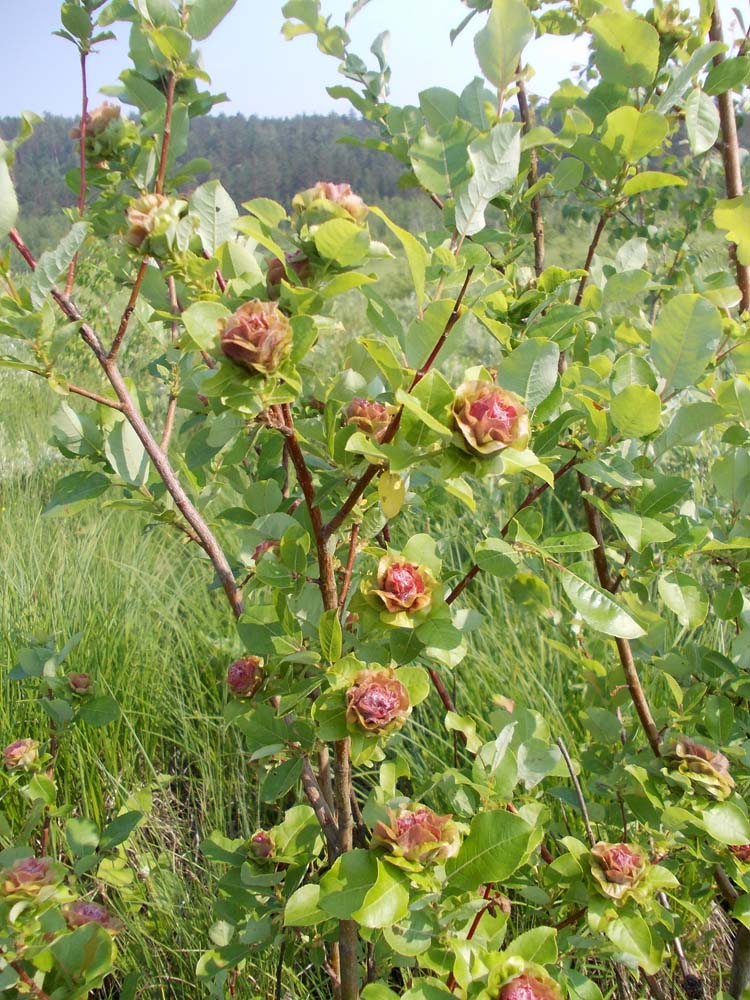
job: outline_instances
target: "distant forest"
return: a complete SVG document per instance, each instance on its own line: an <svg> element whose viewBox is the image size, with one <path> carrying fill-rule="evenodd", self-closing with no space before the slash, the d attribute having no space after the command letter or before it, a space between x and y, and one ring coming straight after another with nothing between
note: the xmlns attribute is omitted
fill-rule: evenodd
<svg viewBox="0 0 750 1000"><path fill-rule="evenodd" d="M361 139L376 136L376 129L365 120L337 115L302 116L286 119L247 117L238 114L203 117L192 122L186 159L205 156L212 164L212 171L198 179L219 178L235 201L240 202L264 195L288 206L294 193L312 185L318 180L347 181L367 200L381 201L399 194L397 184L402 168L392 157L380 152L338 142L341 137L351 135ZM14 170L14 177L22 210L27 217L49 216L62 207L73 205L76 197L65 182L65 174L76 166L76 144L68 134L77 123L73 119L50 115L35 127L33 136L19 149ZM8 139L18 134L20 122L17 118L0 117L0 138Z"/></svg>

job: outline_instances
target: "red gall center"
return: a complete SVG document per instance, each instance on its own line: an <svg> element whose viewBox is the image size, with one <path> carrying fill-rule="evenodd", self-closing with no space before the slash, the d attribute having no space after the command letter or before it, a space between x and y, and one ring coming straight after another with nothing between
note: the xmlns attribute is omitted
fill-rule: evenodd
<svg viewBox="0 0 750 1000"><path fill-rule="evenodd" d="M434 814L429 810L424 809L411 812L407 812L398 817L396 821L396 833L399 838L413 828L416 827L426 826L434 822Z"/></svg>
<svg viewBox="0 0 750 1000"><path fill-rule="evenodd" d="M642 862L641 856L637 853L631 851L624 845L620 844L613 847L609 852L609 867L624 875L631 876L636 874Z"/></svg>
<svg viewBox="0 0 750 1000"><path fill-rule="evenodd" d="M395 563L386 572L383 589L403 602L411 600L418 595L426 593L423 579L416 566L409 563Z"/></svg>
<svg viewBox="0 0 750 1000"><path fill-rule="evenodd" d="M478 421L485 421L489 426L500 430L504 436L509 436L518 413L517 409L511 404L502 400L499 396L494 394L474 401L469 408L470 415Z"/></svg>
<svg viewBox="0 0 750 1000"><path fill-rule="evenodd" d="M44 879L48 875L50 862L48 858L42 858L30 857L17 862L13 865L9 871L12 879L18 886L39 881Z"/></svg>
<svg viewBox="0 0 750 1000"><path fill-rule="evenodd" d="M556 995L554 990L548 985L535 977L527 974L522 974L504 986L500 992L498 1000L554 1000Z"/></svg>
<svg viewBox="0 0 750 1000"><path fill-rule="evenodd" d="M357 699L358 708L366 714L372 720L389 720L401 707L401 699L397 690L389 689L378 684L374 683L367 687Z"/></svg>

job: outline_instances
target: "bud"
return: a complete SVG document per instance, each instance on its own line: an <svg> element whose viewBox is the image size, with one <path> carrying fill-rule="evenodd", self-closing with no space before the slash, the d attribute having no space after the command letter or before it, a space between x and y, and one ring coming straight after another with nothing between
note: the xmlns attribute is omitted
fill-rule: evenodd
<svg viewBox="0 0 750 1000"><path fill-rule="evenodd" d="M0 877L0 886L3 895L21 895L34 896L46 885L53 884L59 880L52 859L48 857L30 857L17 860L8 868L3 871Z"/></svg>
<svg viewBox="0 0 750 1000"><path fill-rule="evenodd" d="M411 615L430 607L432 595L437 583L428 569L399 559L391 555L385 555L379 562L376 578L376 585L370 592L377 596L391 614L403 611Z"/></svg>
<svg viewBox="0 0 750 1000"><path fill-rule="evenodd" d="M736 859L744 864L750 864L750 844L745 844L743 845L733 845L729 847L729 849Z"/></svg>
<svg viewBox="0 0 750 1000"><path fill-rule="evenodd" d="M263 830L258 830L251 838L249 844L249 852L256 860L263 861L271 859L275 852L275 846L269 833Z"/></svg>
<svg viewBox="0 0 750 1000"><path fill-rule="evenodd" d="M450 815L442 816L435 813L430 809L418 803L413 803L397 811L388 810L389 823L378 821L373 829L372 846L381 846L387 848L395 856L426 864L443 861L457 854L460 844L460 834Z"/></svg>
<svg viewBox="0 0 750 1000"><path fill-rule="evenodd" d="M687 776L696 789L720 801L726 799L735 788L735 783L729 772L729 761L724 755L692 740L680 738L666 755L679 772Z"/></svg>
<svg viewBox="0 0 750 1000"><path fill-rule="evenodd" d="M82 900L78 900L63 907L63 912L68 926L72 929L77 928L89 923L99 924L103 929L113 934L119 932L123 927L122 922L108 911L103 905L93 902L86 902Z"/></svg>
<svg viewBox="0 0 750 1000"><path fill-rule="evenodd" d="M128 244L139 249L147 239L159 236L166 236L171 228L175 227L179 221L185 202L165 195L152 193L143 196L133 201L127 212L127 219L129 226L125 239Z"/></svg>
<svg viewBox="0 0 750 1000"><path fill-rule="evenodd" d="M256 656L247 656L234 661L228 668L226 681L231 692L237 697L246 698L252 697L260 687L263 681L263 672L262 661Z"/></svg>
<svg viewBox="0 0 750 1000"><path fill-rule="evenodd" d="M378 670L363 670L355 677L354 684L346 693L347 706L346 715L347 723L352 726L359 726L369 732L380 735L392 732L402 727L411 712L410 698L407 690L390 669Z"/></svg>
<svg viewBox="0 0 750 1000"><path fill-rule="evenodd" d="M333 217L350 217L353 221L362 224L369 210L361 198L353 192L349 183L337 184L320 180L315 186L295 195L292 202L293 211L300 214L303 212L318 216L314 221L324 221L326 216Z"/></svg>
<svg viewBox="0 0 750 1000"><path fill-rule="evenodd" d="M344 420L347 425L355 425L358 429L378 442L382 441L385 432L390 422L390 414L387 406L379 402L355 396L344 410Z"/></svg>
<svg viewBox="0 0 750 1000"><path fill-rule="evenodd" d="M119 105L115 105L105 101L86 115L86 133L87 137L96 137L102 134L112 122L120 119L121 113L121 109ZM70 139L81 139L81 130L79 126L70 131Z"/></svg>
<svg viewBox="0 0 750 1000"><path fill-rule="evenodd" d="M557 985L551 978L534 975L524 971L524 973L512 979L501 988L497 1000L561 1000L561 994Z"/></svg>
<svg viewBox="0 0 750 1000"><path fill-rule="evenodd" d="M292 328L288 319L274 303L262 302L256 299L246 303L224 322L221 338L221 350L228 359L254 373L268 375L276 371L282 362L290 354L292 343Z"/></svg>
<svg viewBox="0 0 750 1000"><path fill-rule="evenodd" d="M39 742L28 738L17 740L5 747L3 753L5 767L9 770L20 769L27 770L37 761Z"/></svg>
<svg viewBox="0 0 750 1000"><path fill-rule="evenodd" d="M80 696L87 695L93 692L93 677L88 673L78 673L72 672L67 675L68 682L73 693Z"/></svg>
<svg viewBox="0 0 750 1000"><path fill-rule="evenodd" d="M591 872L595 879L600 892L618 904L631 895L647 870L649 863L640 851L625 843L610 844L605 842L599 842L591 850Z"/></svg>
<svg viewBox="0 0 750 1000"><path fill-rule="evenodd" d="M493 455L509 447L519 450L525 449L529 439L529 425L528 412L518 396L487 381L467 381L458 387L453 405L454 420L463 438L463 443L470 452L481 455Z"/></svg>
<svg viewBox="0 0 750 1000"><path fill-rule="evenodd" d="M266 285L270 298L279 298L279 288L281 281L287 278L287 270L291 268L303 283L310 276L311 270L309 259L302 252L285 253L285 263L276 257L269 261L266 277Z"/></svg>

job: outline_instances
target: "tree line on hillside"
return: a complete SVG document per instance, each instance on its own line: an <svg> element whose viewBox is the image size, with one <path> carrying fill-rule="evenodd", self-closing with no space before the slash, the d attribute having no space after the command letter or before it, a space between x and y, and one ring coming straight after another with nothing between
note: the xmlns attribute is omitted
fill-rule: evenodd
<svg viewBox="0 0 750 1000"><path fill-rule="evenodd" d="M348 135L363 140L377 135L375 126L351 116L331 115L298 116L286 119L217 115L192 122L186 158L205 157L212 163L211 173L198 176L200 181L218 176L236 202L263 195L288 205L294 193L312 185L318 180L349 181L366 200L381 201L399 193L397 183L403 167L394 160L378 151L338 141ZM76 165L77 148L69 133L78 121L64 116L48 115L35 128L33 136L18 150L14 175L21 208L27 216L46 216L59 208L74 205L76 196L64 178ZM0 138L8 140L18 134L20 123L18 118L0 116Z"/></svg>

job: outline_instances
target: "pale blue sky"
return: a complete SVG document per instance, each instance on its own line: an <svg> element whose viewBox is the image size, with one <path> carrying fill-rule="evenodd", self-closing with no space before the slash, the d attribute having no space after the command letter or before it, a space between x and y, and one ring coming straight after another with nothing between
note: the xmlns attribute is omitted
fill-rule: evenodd
<svg viewBox="0 0 750 1000"><path fill-rule="evenodd" d="M281 0L239 0L212 38L201 44L205 67L212 77L214 91L225 91L231 99L217 110L267 116L350 110L347 102L330 100L324 87L346 82L337 72L336 61L319 53L311 35L288 42L281 37ZM473 35L482 24L480 15L451 49L448 32L460 22L467 9L459 0L372 0L350 25L354 51L368 57L370 44L384 27L391 30L392 100L399 104L415 102L418 91L437 84L459 91L479 72L472 46ZM59 0L0 0L0 59L4 83L0 93L0 115L11 115L25 109L75 116L80 101L76 52L71 44L50 34L59 26ZM578 43L557 39L535 41L528 57L539 69L531 89L546 96L570 71L571 62L585 58L585 49ZM116 82L117 74L126 66L127 48L126 32L119 26L123 38L101 45L99 54L90 60L90 87L95 100L98 87ZM340 24L352 0L324 0L323 10Z"/></svg>

